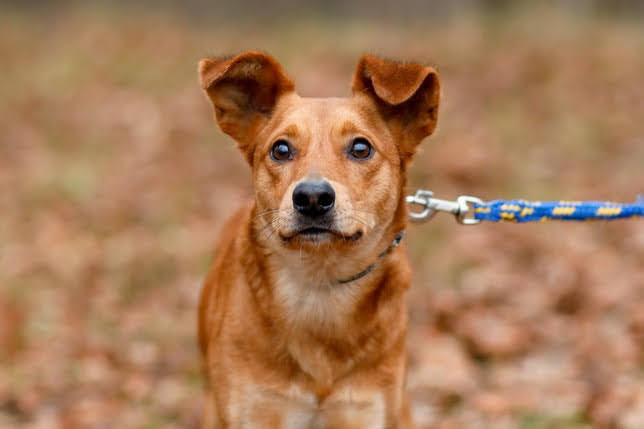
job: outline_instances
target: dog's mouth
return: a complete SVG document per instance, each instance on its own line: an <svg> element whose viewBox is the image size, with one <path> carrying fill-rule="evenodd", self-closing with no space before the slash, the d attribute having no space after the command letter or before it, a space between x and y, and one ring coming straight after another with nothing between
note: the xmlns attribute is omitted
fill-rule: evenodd
<svg viewBox="0 0 644 429"><path fill-rule="evenodd" d="M313 236L323 234L332 233L331 229L316 227L310 227L301 230L295 234L299 234L305 236L309 235Z"/></svg>
<svg viewBox="0 0 644 429"><path fill-rule="evenodd" d="M326 227L318 226L309 226L297 230L291 233L285 234L280 233L280 238L285 242L290 242L297 238L297 239L305 241L319 242L331 238L338 238L350 242L358 241L362 237L363 233L361 230L348 234L338 230Z"/></svg>

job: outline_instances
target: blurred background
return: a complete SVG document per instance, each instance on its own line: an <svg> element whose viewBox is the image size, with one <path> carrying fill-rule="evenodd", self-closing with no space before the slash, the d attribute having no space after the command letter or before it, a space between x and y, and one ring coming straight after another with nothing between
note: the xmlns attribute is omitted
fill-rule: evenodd
<svg viewBox="0 0 644 429"><path fill-rule="evenodd" d="M219 131L197 82L196 65L200 57L258 48L274 54L293 77L301 95L346 96L356 59L364 52L434 63L442 77L443 101L437 133L424 144L411 170L410 189L425 187L448 199L466 193L484 198L633 200L644 188L644 5L638 1L460 1L382 0L297 2L293 0L224 2L193 1L75 1L0 3L0 406L0 428L197 428L202 398L195 316L199 290L220 225L245 200L252 197L249 170L231 141ZM409 228L406 242L415 269L411 300L409 387L418 428L644 428L644 222L636 220L606 223L458 226L450 216L438 216L430 223Z"/></svg>

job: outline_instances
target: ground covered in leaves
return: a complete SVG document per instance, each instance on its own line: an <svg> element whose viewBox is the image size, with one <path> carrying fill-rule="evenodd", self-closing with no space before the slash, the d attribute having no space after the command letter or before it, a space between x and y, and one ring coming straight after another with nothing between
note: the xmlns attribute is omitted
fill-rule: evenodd
<svg viewBox="0 0 644 429"><path fill-rule="evenodd" d="M575 18L559 13L535 11L510 17L474 16L403 23L303 20L256 25L209 25L162 12L137 13L86 11L42 15L5 10L0 15L0 129L0 428L195 428L198 424L202 387L195 336L195 311L200 285L219 226L251 193L249 171L233 145L212 123L210 107L196 85L196 62L202 56L260 47L280 58L304 95L346 95L355 61L364 52L429 61L440 69L444 97L437 135L425 142L411 170L410 188L427 187L448 198L464 193L490 198L633 200L644 187L644 27L627 19ZM410 297L409 382L415 418L420 428L644 428L644 222L459 226L446 216L410 229L406 241L415 271Z"/></svg>

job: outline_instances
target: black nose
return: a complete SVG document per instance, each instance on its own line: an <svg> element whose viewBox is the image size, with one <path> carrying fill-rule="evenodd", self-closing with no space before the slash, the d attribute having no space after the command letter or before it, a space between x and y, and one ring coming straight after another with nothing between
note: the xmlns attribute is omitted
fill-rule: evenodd
<svg viewBox="0 0 644 429"><path fill-rule="evenodd" d="M313 217L323 215L333 208L335 200L335 193L331 185L326 181L306 181L298 184L295 188L292 196L294 208L300 213L306 216Z"/></svg>

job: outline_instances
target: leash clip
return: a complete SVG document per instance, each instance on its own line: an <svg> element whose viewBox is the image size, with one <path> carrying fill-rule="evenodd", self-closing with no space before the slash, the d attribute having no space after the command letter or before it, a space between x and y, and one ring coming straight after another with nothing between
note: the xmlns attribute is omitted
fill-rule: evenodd
<svg viewBox="0 0 644 429"><path fill-rule="evenodd" d="M414 195L410 195L406 197L406 202L411 205L416 205L423 208L419 211L410 210L409 215L412 221L418 222L430 220L439 211L450 213L455 216L457 222L464 225L472 225L480 223L480 220L473 217L468 217L468 213L472 212L473 204L483 204L483 201L476 197L463 195L459 197L454 201L439 199L433 197L433 192L428 190L418 189Z"/></svg>

